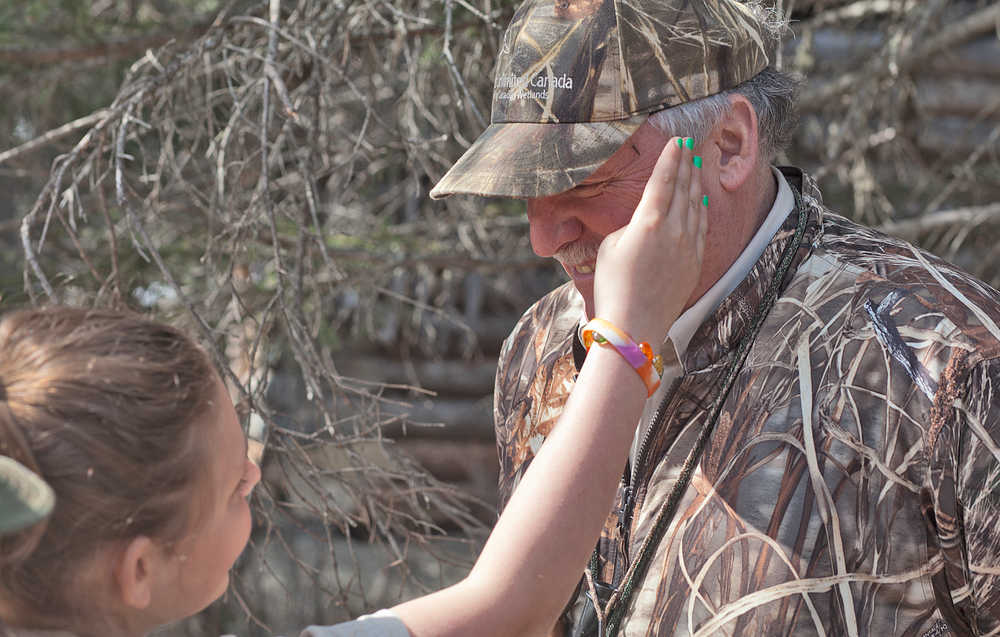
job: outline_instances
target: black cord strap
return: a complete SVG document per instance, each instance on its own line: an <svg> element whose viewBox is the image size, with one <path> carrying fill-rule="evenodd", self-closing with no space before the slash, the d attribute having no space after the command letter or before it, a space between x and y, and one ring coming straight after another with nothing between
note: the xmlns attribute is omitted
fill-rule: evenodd
<svg viewBox="0 0 1000 637"><path fill-rule="evenodd" d="M652 528L622 588L611 597L604 613L607 618L607 631L599 631L609 637L616 635L630 601L638 583L648 568L656 549L673 518L717 422L726 399L762 325L781 292L782 283L794 258L802 243L809 215L799 193L793 187L792 191L798 211L798 220L794 238L785 246L779 266L761 302L751 325L741 342L723 377L723 388L713 404L710 417L706 420L693 447L686 458L679 477L667 499L658 512Z"/></svg>

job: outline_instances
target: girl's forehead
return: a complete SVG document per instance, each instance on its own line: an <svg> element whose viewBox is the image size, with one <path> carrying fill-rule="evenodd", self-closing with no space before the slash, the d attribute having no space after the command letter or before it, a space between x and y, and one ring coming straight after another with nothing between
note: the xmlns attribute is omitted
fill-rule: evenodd
<svg viewBox="0 0 1000 637"><path fill-rule="evenodd" d="M196 484L202 493L217 501L229 482L234 481L233 476L242 473L247 451L247 440L240 425L235 408L223 383L218 379L215 394L194 428L195 443L203 459L204 472Z"/></svg>

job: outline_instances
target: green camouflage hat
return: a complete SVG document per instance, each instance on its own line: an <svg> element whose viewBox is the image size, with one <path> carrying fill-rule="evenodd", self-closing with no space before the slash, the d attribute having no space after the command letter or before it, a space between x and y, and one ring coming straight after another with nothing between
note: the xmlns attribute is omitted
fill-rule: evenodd
<svg viewBox="0 0 1000 637"><path fill-rule="evenodd" d="M54 505L55 499L53 491L43 479L20 463L7 456L0 456L0 533L8 533L20 530L38 522L48 516Z"/></svg>
<svg viewBox="0 0 1000 637"><path fill-rule="evenodd" d="M431 191L431 197L440 198L456 193L529 198L552 195L572 188L602 165L652 112L721 92L748 80L768 66L778 42L743 3L732 0L527 0L516 12L504 36L497 61L490 125Z"/></svg>

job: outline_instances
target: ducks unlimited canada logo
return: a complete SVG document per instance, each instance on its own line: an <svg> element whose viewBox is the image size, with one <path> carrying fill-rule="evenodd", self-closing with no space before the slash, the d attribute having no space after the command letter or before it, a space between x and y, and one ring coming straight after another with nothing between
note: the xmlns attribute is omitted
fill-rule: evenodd
<svg viewBox="0 0 1000 637"><path fill-rule="evenodd" d="M496 96L497 100L513 100L524 99L547 100L549 96L549 91L554 89L573 90L573 78L565 73L558 76L542 74L532 77L521 77L511 74L498 77L495 84Z"/></svg>

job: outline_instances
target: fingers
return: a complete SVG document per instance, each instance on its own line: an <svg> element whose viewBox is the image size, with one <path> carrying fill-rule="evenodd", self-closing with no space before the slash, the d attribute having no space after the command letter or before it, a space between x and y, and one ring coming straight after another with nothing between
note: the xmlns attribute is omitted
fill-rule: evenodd
<svg viewBox="0 0 1000 637"><path fill-rule="evenodd" d="M703 263L708 223L707 219L708 211L707 202L706 202L700 214L700 222L696 244L696 251L697 259L699 264Z"/></svg>
<svg viewBox="0 0 1000 637"><path fill-rule="evenodd" d="M689 203L687 207L688 221L688 230L694 237L695 254L697 263L701 264L703 260L705 241L708 225L708 207L709 203L707 195L703 195L701 174L703 161L701 156L692 154L693 175L689 193Z"/></svg>
<svg viewBox="0 0 1000 637"><path fill-rule="evenodd" d="M633 220L639 221L638 225L656 224L659 219L668 214L676 189L676 177L678 169L683 160L684 150L678 142L679 138L672 138L664 147L645 186L641 199L633 215Z"/></svg>
<svg viewBox="0 0 1000 637"><path fill-rule="evenodd" d="M706 207L702 201L702 171L700 159L695 161L695 145L691 138L674 138L668 141L658 157L630 222L606 236L600 247L594 285L595 311L641 339L656 342L663 339L663 330L668 328L693 292L700 276L706 233ZM650 298L657 298L657 303L650 304ZM668 270L672 276L662 276Z"/></svg>
<svg viewBox="0 0 1000 637"><path fill-rule="evenodd" d="M668 141L657 160L631 221L622 231L636 237L635 241L654 240L670 242L689 241L700 263L704 240L707 207L702 195L701 173L703 160L696 154L694 139L675 137Z"/></svg>
<svg viewBox="0 0 1000 637"><path fill-rule="evenodd" d="M684 229L685 233L695 238L697 250L699 245L697 242L702 235L707 224L705 219L707 210L707 203L702 194L701 171L701 157L692 154L691 166L692 166L690 185L688 190L684 196L687 205L681 214L685 219ZM698 255L700 262L700 251Z"/></svg>
<svg viewBox="0 0 1000 637"><path fill-rule="evenodd" d="M694 145L692 137L681 140L682 152L676 175L674 193L668 214L670 222L676 223L682 235L688 235L694 227L691 223L689 212L689 194L692 182L692 175L694 170L693 159L693 149ZM698 178L693 181L700 181Z"/></svg>

